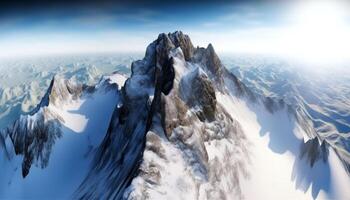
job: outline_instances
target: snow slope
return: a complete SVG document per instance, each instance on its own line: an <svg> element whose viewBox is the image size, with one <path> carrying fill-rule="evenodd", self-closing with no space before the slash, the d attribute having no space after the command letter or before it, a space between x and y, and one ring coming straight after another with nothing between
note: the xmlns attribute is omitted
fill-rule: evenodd
<svg viewBox="0 0 350 200"><path fill-rule="evenodd" d="M247 105L244 101L228 96L221 96L219 100L231 113L234 118L238 118L240 123L249 140L252 144L250 148L252 163L250 167L250 179L241 185L247 199L258 199L262 197L269 199L346 199L350 198L350 191L344 188L350 185L350 179L333 150L331 148L326 163L321 160L317 161L312 168L305 158L300 159L300 147L303 143L305 133L303 131L285 109L272 114L268 112L260 107Z"/></svg>
<svg viewBox="0 0 350 200"><path fill-rule="evenodd" d="M71 55L60 55L44 57L20 58L9 60L4 59L0 60L0 129L4 129L7 125L12 123L22 115L28 114L40 101L50 84L50 82L55 75L61 75L69 79L72 79L79 83L83 83L89 85L94 85L98 83L102 75L107 75L117 71L122 74L130 74L130 63L143 55L132 53L125 54L121 53L116 54L93 54Z"/></svg>
<svg viewBox="0 0 350 200"><path fill-rule="evenodd" d="M346 188L350 185L349 177L339 159L332 148L321 143L311 126L304 130L308 123L299 123L292 108L281 101L277 103L258 95L253 95L238 81L223 69L212 67L207 60L212 60L210 45L205 51L194 55L194 59L187 59L183 52L189 51L180 47L170 50L168 56L174 60L175 80L173 88L168 97L164 97L165 105L165 126L161 114L153 119L154 124L147 134L143 162L140 167L141 173L134 179L123 198L140 199L232 199L236 198L255 199L346 199L350 198L350 194ZM197 77L209 77L215 87L218 112L213 121L207 119L203 121L198 113L204 111L200 104L191 106L192 102L186 102L194 93L196 98L202 98L196 95L196 90L192 82ZM226 129L229 124L234 124L234 128ZM169 38L176 37L176 33L168 36ZM231 117L232 121L227 124L226 120ZM176 45L176 39L171 41Z"/></svg>
<svg viewBox="0 0 350 200"><path fill-rule="evenodd" d="M0 180L0 199L47 199L56 198L54 199L70 198L72 194L86 175L90 165L92 156L96 148L101 142L105 134L114 108L118 102L119 94L118 87L113 84L117 82L122 83L126 78L119 75L112 75L103 80L95 88L93 92L84 91L77 99L73 99L72 95L65 96L65 101L57 105L53 104L52 99L49 105L41 108L37 113L30 117L35 121L38 116L46 109L55 114L55 118L59 119L61 132L61 136L56 140L49 156L49 164L44 167L37 164L33 164L28 175L23 180L22 173L19 173L21 166L23 156L15 154L13 147L9 141L9 136L6 137L7 145L5 148L0 146L2 152L9 151L9 158L2 156L1 169L1 177L7 177ZM63 84L65 80L55 77L55 87L59 88Z"/></svg>
<svg viewBox="0 0 350 200"><path fill-rule="evenodd" d="M307 115L296 110L282 99L278 101L252 92L235 76L224 67L211 44L206 48L194 47L188 35L178 32L161 35L147 47L145 58L133 62L131 66L131 76L126 80L118 74L107 75L94 87L81 85L55 78L41 102L31 115L23 116L1 134L0 141L0 150L4 155L0 163L0 175L5 178L1 180L0 198L71 199L247 199L350 199L349 188L350 184L349 176L333 147L314 130Z"/></svg>
<svg viewBox="0 0 350 200"><path fill-rule="evenodd" d="M296 63L291 61L259 56L250 57L241 55L238 59L237 57L226 58L225 61L230 70L252 90L256 93L263 94L274 99L283 99L294 107L293 109L310 119L310 124L321 138L321 140L325 140L334 148L336 153L342 160L343 165L350 171L349 163L350 159L349 137L350 127L349 109L350 107L349 100L349 71L347 67L348 63L342 65L332 66L332 69L306 65L302 63Z"/></svg>

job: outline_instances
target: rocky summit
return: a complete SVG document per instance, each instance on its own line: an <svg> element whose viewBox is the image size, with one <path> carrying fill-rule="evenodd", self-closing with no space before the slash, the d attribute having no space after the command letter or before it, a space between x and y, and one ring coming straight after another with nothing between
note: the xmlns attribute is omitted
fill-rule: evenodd
<svg viewBox="0 0 350 200"><path fill-rule="evenodd" d="M131 63L131 73L129 77L116 73L102 77L97 85L89 86L77 83L73 80L55 76L41 102L29 115L24 115L0 133L0 199L175 199L316 199L350 199L350 191L342 188L350 186L349 167L349 159L341 155L333 145L315 131L310 118L296 107L287 103L282 99L278 100L253 92L223 65L212 44L195 48L188 36L180 31L167 34L163 33L147 47L144 58Z"/></svg>

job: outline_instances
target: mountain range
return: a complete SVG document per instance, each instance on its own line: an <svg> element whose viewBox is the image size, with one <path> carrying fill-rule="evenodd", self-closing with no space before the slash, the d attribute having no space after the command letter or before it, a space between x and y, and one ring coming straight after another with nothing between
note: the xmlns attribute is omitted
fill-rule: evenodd
<svg viewBox="0 0 350 200"><path fill-rule="evenodd" d="M96 85L83 84L76 81L77 77L66 79L58 75L54 76L39 104L10 124L0 133L0 178L0 199L350 199L350 192L347 188L350 184L350 159L347 148L325 136L310 113L302 95L297 96L295 101L282 95L268 96L261 89L261 84L248 87L253 77L259 79L259 76L251 76L248 81L241 71L229 70L224 66L211 44L206 47L194 47L189 37L179 31L167 34L163 33L147 47L144 59L132 62L130 76L117 72L102 77ZM272 74L265 72L265 78Z"/></svg>

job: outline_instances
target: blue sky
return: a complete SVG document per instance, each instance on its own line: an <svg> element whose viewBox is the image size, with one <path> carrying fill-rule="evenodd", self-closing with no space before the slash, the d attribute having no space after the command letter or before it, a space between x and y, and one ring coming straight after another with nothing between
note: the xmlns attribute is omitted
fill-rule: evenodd
<svg viewBox="0 0 350 200"><path fill-rule="evenodd" d="M125 31L159 31L164 28L173 30L187 28L207 28L213 25L223 31L226 29L234 27L242 27L273 24L279 22L281 18L277 17L285 5L280 5L256 3L236 3L214 4L201 4L179 5L172 3L159 5L155 7L149 6L119 5L117 3L110 7L97 8L89 7L75 7L62 9L48 8L43 8L30 12L28 11L23 14L19 12L12 13L2 19L1 28L2 32L37 30L43 31L67 31L80 32L84 31L91 32L111 30L119 29ZM228 22L231 26L226 26Z"/></svg>
<svg viewBox="0 0 350 200"><path fill-rule="evenodd" d="M194 3L187 5L172 2L167 4L142 6L136 5L113 4L113 6L107 7L68 7L56 9L44 7L34 11L18 12L11 13L3 18L0 23L0 33L3 39L16 43L23 44L35 40L39 40L43 43L56 40L63 40L67 42L86 42L86 40L104 40L108 38L115 40L113 37L123 37L123 41L130 40L139 41L143 40L142 45L151 42L160 32L171 32L177 30L181 30L191 35L191 33L211 33L224 32L234 29L239 29L263 26L273 26L274 24L281 23L276 17L278 14L277 6L265 4L251 3L238 3L198 4ZM110 47L105 49L118 49L117 43L114 48ZM134 50L143 50L136 46Z"/></svg>
<svg viewBox="0 0 350 200"><path fill-rule="evenodd" d="M68 3L58 5L40 4L32 7L13 5L0 15L0 56L31 55L70 53L125 51L144 51L146 45L155 39L159 33L181 30L185 33L189 34L195 45L205 46L211 42L219 52L258 53L275 53L296 54L298 49L305 49L309 52L315 50L318 44L326 40L328 41L326 48L339 48L340 54L344 54L346 41L342 41L347 37L332 41L340 35L346 35L349 27L349 5L343 1L250 1L246 3L239 1L221 1L217 3L208 1L200 3L193 1L150 1L149 4L136 1L127 4L119 2L101 4L80 2L76 4ZM322 35L316 40L312 35L318 32L322 33L331 28L337 31ZM337 23L340 27L326 27ZM303 48L304 43L310 43L307 48ZM317 25L319 21L326 24L321 26ZM320 52L324 55L329 52ZM316 57L321 55L311 55Z"/></svg>

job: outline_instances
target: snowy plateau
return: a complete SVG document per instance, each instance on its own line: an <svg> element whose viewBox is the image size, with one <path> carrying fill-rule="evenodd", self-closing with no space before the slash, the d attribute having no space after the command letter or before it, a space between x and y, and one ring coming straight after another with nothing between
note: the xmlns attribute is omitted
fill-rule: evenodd
<svg viewBox="0 0 350 200"><path fill-rule="evenodd" d="M210 43L207 47L194 47L188 35L179 31L161 35L147 47L145 56L139 54L107 55L93 55L28 59L17 61L2 61L0 67L0 199L197 199L201 200L212 199L264 199L275 200L318 199L350 200L350 88L350 73L344 69L332 73L323 69L308 71L302 67L296 68L291 64L271 58L252 57L240 55L219 57Z"/></svg>

